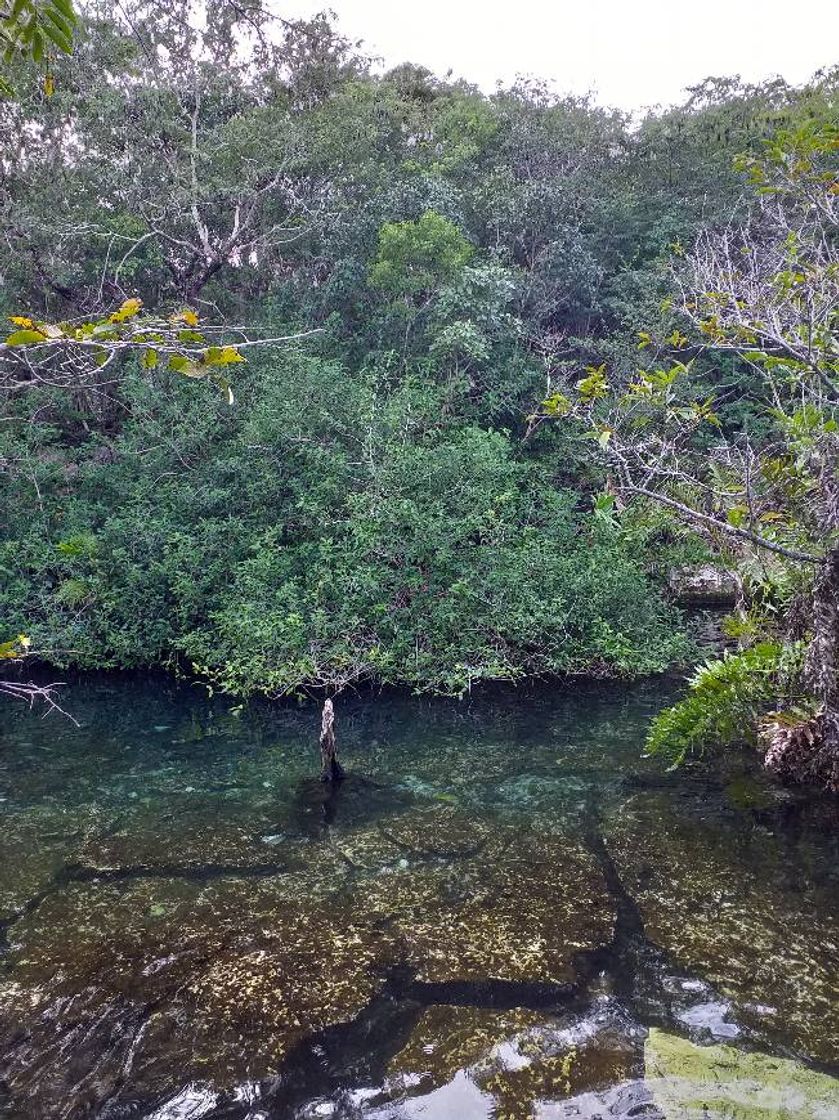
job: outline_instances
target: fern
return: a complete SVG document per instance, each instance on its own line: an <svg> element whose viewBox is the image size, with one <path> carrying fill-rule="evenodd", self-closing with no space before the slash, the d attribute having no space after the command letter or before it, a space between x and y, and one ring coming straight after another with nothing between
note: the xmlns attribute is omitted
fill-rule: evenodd
<svg viewBox="0 0 839 1120"><path fill-rule="evenodd" d="M800 654L800 650L774 642L764 642L738 653L726 653L722 658L705 663L690 680L688 696L674 706L664 710L653 720L647 737L646 753L665 757L674 768L690 756L703 753L709 747L756 740L758 717L776 702L781 680L787 678Z"/></svg>

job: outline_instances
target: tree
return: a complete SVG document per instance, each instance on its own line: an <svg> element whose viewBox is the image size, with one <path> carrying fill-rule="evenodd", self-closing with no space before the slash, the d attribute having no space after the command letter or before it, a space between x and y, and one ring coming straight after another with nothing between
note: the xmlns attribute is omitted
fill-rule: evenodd
<svg viewBox="0 0 839 1120"><path fill-rule="evenodd" d="M3 419L16 420L22 394L36 390L35 414L44 418L46 393L58 389L78 402L85 397L113 403L125 374L125 357L137 357L146 372L162 366L178 375L214 381L233 404L228 367L245 362L243 348L278 344L310 333L255 338L252 329L203 325L191 304L220 269L262 255L301 236L298 220L286 216L299 201L286 176L285 154L261 132L244 138L263 158L242 160L243 140L231 125L253 73L265 59L265 48L250 53L250 66L232 61L240 48L242 27L261 36L264 12L222 2L210 5L204 32L196 25L189 1L165 9L154 0L122 15L135 39L132 54L121 49L104 64L93 58L97 104L86 120L84 100L69 84L50 115L41 102L19 97L10 80L0 73L0 95L7 96L2 123L10 138L0 202L9 221L6 237L10 261L32 257L32 303L41 307L10 315L12 329L0 344L0 400L14 407ZM71 55L77 18L70 0L11 0L0 8L0 42L6 67L19 54L26 62L46 66L43 93L51 100L57 88L50 64L52 47ZM56 244L70 239L80 244L82 257L99 256L97 289L52 276L45 262ZM330 45L322 21L288 24L289 39L305 43L304 56L322 67ZM161 101L171 112L166 122L181 142L158 145L158 175L151 190L143 190L150 176L128 173L149 163L156 136L149 123L161 128ZM82 59L73 62L76 77L90 61L90 44L119 40L117 19L88 21ZM53 686L3 680L0 692L58 709ZM31 656L29 638L22 636L0 643L0 660L22 662ZM67 197L89 201L95 195L95 220L68 221ZM233 184L219 190L218 149L224 161L239 160ZM81 192L55 177L57 165L86 185ZM137 268L141 248L158 279L150 279ZM148 311L137 291L144 278L153 302ZM168 204L160 205L160 178L169 178ZM20 205L35 202L40 230ZM159 82L164 57L170 58L169 83ZM139 112L124 114L121 99L133 100ZM105 256L89 250L104 235ZM57 298L62 315L50 314L46 305ZM92 134L84 127L92 118L104 126ZM114 179L106 186L102 168L114 168ZM306 66L292 57L291 76ZM204 104L211 101L208 141ZM84 176L94 163L100 168L91 179ZM169 291L159 280L165 265ZM106 66L113 83L101 81Z"/></svg>
<svg viewBox="0 0 839 1120"><path fill-rule="evenodd" d="M448 280L453 279L469 261L474 251L460 230L450 221L436 212L428 210L416 221L386 223L380 231L378 253L370 272L370 284L394 296L409 299L426 297Z"/></svg>
<svg viewBox="0 0 839 1120"><path fill-rule="evenodd" d="M785 601L786 639L806 639L799 694L790 688L786 710L764 726L768 763L797 777L816 777L839 790L839 131L833 122L813 121L795 130L778 132L760 157L744 157L739 163L758 195L746 225L726 226L700 235L693 250L673 270L674 294L665 307L672 329L660 342L659 359L625 380L623 392L613 393L604 367L591 368L576 387L576 401L559 392L545 402L546 413L585 412L609 469L612 496L658 502L769 585L784 582L796 590ZM749 397L762 421L758 430L727 431L714 400L704 397L701 370L712 359L734 371L734 392ZM652 336L642 331L639 347L646 352L656 345Z"/></svg>

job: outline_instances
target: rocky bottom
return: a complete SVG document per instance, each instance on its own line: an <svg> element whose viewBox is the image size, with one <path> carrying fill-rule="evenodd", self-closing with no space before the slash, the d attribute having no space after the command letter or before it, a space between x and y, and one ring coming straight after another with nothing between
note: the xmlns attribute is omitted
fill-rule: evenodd
<svg viewBox="0 0 839 1120"><path fill-rule="evenodd" d="M793 901L779 887L784 854L765 836L758 874L747 882L731 851L684 804L676 815L663 793L641 793L629 797L602 829L531 827L437 803L400 806L370 822L326 826L313 836L268 834L244 818L202 837L183 819L175 830L142 814L121 827L79 829L62 865L48 847L44 871L24 880L40 888L7 919L0 1005L3 1115L18 1120L100 1117L104 1120L290 1117L638 1117L791 1116L839 1120L839 1082L834 1077L839 1040L839 931L817 886L801 885ZM37 821L27 821L27 839L37 845Z"/></svg>
<svg viewBox="0 0 839 1120"><path fill-rule="evenodd" d="M377 745L367 766L333 790L289 772L280 788L270 775L283 770L277 753L219 753L206 776L184 779L180 760L106 782L88 768L76 800L37 788L4 814L0 846L0 1115L6 1120L405 1120L682 1120L839 1120L839 921L835 807L795 796L744 769L692 778L619 767L622 724L600 723L603 745L576 747L549 724L530 753L487 747L485 784L469 779L463 744L475 731L447 724L434 756L407 749L396 761ZM17 785L43 780L21 767Z"/></svg>

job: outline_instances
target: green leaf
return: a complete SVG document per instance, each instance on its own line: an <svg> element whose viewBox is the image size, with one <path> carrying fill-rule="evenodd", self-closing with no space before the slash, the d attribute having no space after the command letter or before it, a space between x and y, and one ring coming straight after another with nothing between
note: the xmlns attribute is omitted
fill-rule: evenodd
<svg viewBox="0 0 839 1120"><path fill-rule="evenodd" d="M224 365L236 363L243 363L247 360L232 346L226 346L224 347L209 347L204 353L202 357L203 363L207 365Z"/></svg>
<svg viewBox="0 0 839 1120"><path fill-rule="evenodd" d="M45 13L47 18L66 38L71 39L73 30L71 23L67 18L65 14L59 12L53 8L48 8Z"/></svg>
<svg viewBox="0 0 839 1120"><path fill-rule="evenodd" d="M69 24L73 26L77 23L77 17L70 0L52 0L52 7L57 11L62 14Z"/></svg>
<svg viewBox="0 0 839 1120"><path fill-rule="evenodd" d="M68 54L72 53L72 40L63 30L56 26L52 26L48 24L44 24L43 29L43 35L47 38L64 53Z"/></svg>
<svg viewBox="0 0 839 1120"><path fill-rule="evenodd" d="M25 329L14 332L5 339L6 344L12 346L19 346L40 343L46 341L46 337L41 331Z"/></svg>
<svg viewBox="0 0 839 1120"><path fill-rule="evenodd" d="M194 378L201 378L206 376L205 372L187 357L183 355L174 354L169 357L168 363L170 369L187 377Z"/></svg>

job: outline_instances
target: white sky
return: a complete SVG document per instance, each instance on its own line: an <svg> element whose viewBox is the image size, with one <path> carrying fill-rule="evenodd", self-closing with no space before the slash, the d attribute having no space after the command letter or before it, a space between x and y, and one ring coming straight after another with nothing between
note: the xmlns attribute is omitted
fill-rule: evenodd
<svg viewBox="0 0 839 1120"><path fill-rule="evenodd" d="M442 77L449 69L491 93L499 78L506 84L522 73L551 80L560 92L594 92L599 102L628 110L680 101L683 88L706 77L740 74L749 82L779 74L794 84L805 81L818 69L839 63L839 0L636 0L553 0L406 0L273 0L273 9L286 18L304 17L330 6L338 15L338 28L351 39L363 38L368 51L382 56L388 67L407 61L425 66Z"/></svg>

